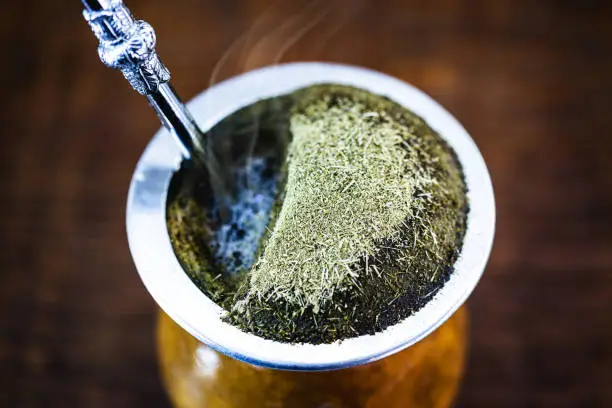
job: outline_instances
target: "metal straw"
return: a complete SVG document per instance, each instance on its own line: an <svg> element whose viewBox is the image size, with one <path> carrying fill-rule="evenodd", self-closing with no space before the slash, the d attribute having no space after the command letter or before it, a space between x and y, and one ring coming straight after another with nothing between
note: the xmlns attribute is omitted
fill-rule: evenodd
<svg viewBox="0 0 612 408"><path fill-rule="evenodd" d="M150 104L157 113L162 123L175 137L182 149L184 157L204 164L205 152L203 146L204 141L203 134L169 82L170 74L159 58L155 50L156 37L153 28L146 22L134 19L131 13L121 0L81 0L85 8L83 14L100 43L98 49L99 57L105 65L120 70L135 90L146 96Z"/></svg>

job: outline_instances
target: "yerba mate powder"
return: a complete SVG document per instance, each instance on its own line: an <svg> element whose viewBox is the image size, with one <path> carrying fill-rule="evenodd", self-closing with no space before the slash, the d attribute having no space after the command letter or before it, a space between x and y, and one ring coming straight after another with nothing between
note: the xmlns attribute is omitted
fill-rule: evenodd
<svg viewBox="0 0 612 408"><path fill-rule="evenodd" d="M260 102L231 115L211 131L222 140L233 141L232 165L236 198L228 219L222 220L204 175L193 175L186 166L177 177L175 191L168 204L168 224L174 249L184 269L205 293L228 311L227 320L242 329L265 338L286 342L324 343L379 331L404 319L430 300L449 277L462 244L465 229L467 202L461 169L452 150L423 120L392 101L352 87L333 85L317 85L297 91L290 95ZM245 158L236 149L246 137L256 146ZM228 245L244 250L218 251L226 244L216 242L222 237L233 236ZM252 129L246 136L242 129Z"/></svg>

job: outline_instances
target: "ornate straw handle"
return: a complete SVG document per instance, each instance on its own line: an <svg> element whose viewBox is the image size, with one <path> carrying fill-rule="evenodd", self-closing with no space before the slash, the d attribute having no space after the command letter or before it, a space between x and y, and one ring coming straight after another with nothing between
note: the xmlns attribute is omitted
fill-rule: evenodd
<svg viewBox="0 0 612 408"><path fill-rule="evenodd" d="M161 121L175 137L186 158L193 158L198 163L202 164L206 161L203 144L205 138L193 118L169 83L170 74L155 52L156 37L153 28L146 22L134 19L129 10L121 0L81 0L85 8L83 14L100 43L98 49L99 57L107 66L121 70L123 74L135 90L146 96L150 104L157 113Z"/></svg>
<svg viewBox="0 0 612 408"><path fill-rule="evenodd" d="M136 91L144 95L148 95L158 91L159 85L169 81L170 74L155 52L156 37L153 28L146 22L134 19L129 10L121 0L114 0L105 2L84 2L87 8L82 13L100 42L98 49L99 56L103 63L112 68L120 69L125 77Z"/></svg>

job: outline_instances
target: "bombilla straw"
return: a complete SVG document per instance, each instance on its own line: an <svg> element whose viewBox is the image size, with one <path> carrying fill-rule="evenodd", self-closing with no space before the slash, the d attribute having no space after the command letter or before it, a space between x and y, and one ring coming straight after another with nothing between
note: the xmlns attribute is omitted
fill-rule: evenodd
<svg viewBox="0 0 612 408"><path fill-rule="evenodd" d="M121 70L124 76L136 91L146 96L150 104L156 112L164 126L172 133L180 146L184 157L198 164L205 164L204 140L203 133L170 84L170 74L157 55L155 48L156 38L153 28L146 22L134 19L131 13L121 0L81 0L84 7L83 15L99 41L98 54L104 65Z"/></svg>

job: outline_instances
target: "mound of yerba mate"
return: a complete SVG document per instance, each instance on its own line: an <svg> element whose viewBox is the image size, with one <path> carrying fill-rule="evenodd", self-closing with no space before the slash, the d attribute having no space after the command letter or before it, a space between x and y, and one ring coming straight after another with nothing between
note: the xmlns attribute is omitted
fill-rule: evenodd
<svg viewBox="0 0 612 408"><path fill-rule="evenodd" d="M199 288L227 311L226 321L258 336L284 342L328 343L346 338L376 333L408 317L432 299L451 274L463 242L468 205L461 167L452 149L418 116L389 99L347 86L327 84L308 87L287 95L257 102L225 118L207 134L209 145L214 146L217 160L231 187L224 197L214 197L210 173L194 170L187 161L174 178L169 195L167 218L171 240L179 262Z"/></svg>

